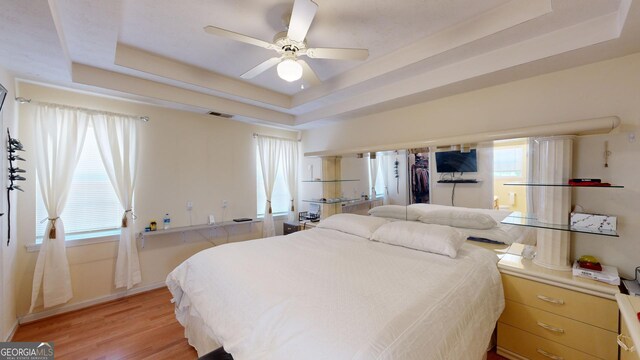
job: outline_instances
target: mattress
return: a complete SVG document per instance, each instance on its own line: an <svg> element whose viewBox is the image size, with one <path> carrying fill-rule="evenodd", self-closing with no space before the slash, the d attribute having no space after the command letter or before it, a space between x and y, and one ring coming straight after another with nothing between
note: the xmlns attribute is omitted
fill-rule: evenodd
<svg viewBox="0 0 640 360"><path fill-rule="evenodd" d="M288 235L223 245L200 252L188 259L168 275L167 284L174 297L176 317L185 328L185 334L201 356L220 345L236 359L482 359L496 322L504 306L503 292L495 254L485 249L468 244L463 245L455 259L443 256L377 242L333 230L316 228Z"/></svg>

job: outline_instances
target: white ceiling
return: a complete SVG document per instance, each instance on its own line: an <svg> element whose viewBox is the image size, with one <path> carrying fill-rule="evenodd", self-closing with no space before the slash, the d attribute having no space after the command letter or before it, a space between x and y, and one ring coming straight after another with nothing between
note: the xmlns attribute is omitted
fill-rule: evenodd
<svg viewBox="0 0 640 360"><path fill-rule="evenodd" d="M428 0L316 0L319 9L307 36L307 44L312 47L369 48L370 56L365 62L315 59L307 60L324 83L301 90L299 82L288 83L278 78L274 68L247 82L238 76L257 64L275 55L273 51L207 34L201 29L208 24L271 42L277 32L285 30L282 19L291 11L293 0L178 1L158 0L32 0L26 1L0 0L3 10L0 16L0 64L24 79L97 91L202 112L210 110L233 114L236 119L297 127L390 109L478 88L640 51L640 5L637 0Z"/></svg>

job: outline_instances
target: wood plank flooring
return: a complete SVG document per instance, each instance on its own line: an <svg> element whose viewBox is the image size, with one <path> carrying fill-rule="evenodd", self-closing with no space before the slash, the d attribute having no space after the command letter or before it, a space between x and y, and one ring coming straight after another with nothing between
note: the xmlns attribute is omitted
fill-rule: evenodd
<svg viewBox="0 0 640 360"><path fill-rule="evenodd" d="M184 337L184 330L175 318L171 296L166 287L80 310L21 325L14 336L12 341L54 341L55 359L90 360L133 359L197 359L197 354ZM499 360L506 359L490 351L487 360Z"/></svg>
<svg viewBox="0 0 640 360"><path fill-rule="evenodd" d="M175 320L174 305L170 302L171 296L166 287L76 311L52 317L20 326L13 337L13 341L54 341L55 359L94 359L98 360L123 359L197 359L197 354L184 337L183 327Z"/></svg>

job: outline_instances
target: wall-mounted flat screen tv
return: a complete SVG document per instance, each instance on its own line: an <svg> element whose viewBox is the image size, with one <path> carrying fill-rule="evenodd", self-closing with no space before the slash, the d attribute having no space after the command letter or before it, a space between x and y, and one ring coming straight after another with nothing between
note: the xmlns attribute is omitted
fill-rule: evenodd
<svg viewBox="0 0 640 360"><path fill-rule="evenodd" d="M5 98L7 94L7 90L0 84L0 112L2 109Z"/></svg>
<svg viewBox="0 0 640 360"><path fill-rule="evenodd" d="M473 149L468 152L454 151L435 152L436 160L436 166L437 172L442 173L469 172L477 172L477 157L476 150Z"/></svg>

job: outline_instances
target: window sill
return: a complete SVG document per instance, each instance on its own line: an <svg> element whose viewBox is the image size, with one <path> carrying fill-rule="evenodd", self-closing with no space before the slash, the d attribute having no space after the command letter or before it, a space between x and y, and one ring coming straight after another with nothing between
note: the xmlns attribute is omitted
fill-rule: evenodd
<svg viewBox="0 0 640 360"><path fill-rule="evenodd" d="M119 241L120 229L116 229L112 230L100 231L90 233L76 234L67 234L65 240L65 247L71 247L95 244L102 243ZM35 243L25 245L27 252L38 252L41 246L42 238L37 238Z"/></svg>
<svg viewBox="0 0 640 360"><path fill-rule="evenodd" d="M274 213L273 215L272 213L273 219L274 221L281 220L286 220L288 217L288 213ZM264 214L260 214L255 217L258 219L264 219Z"/></svg>

